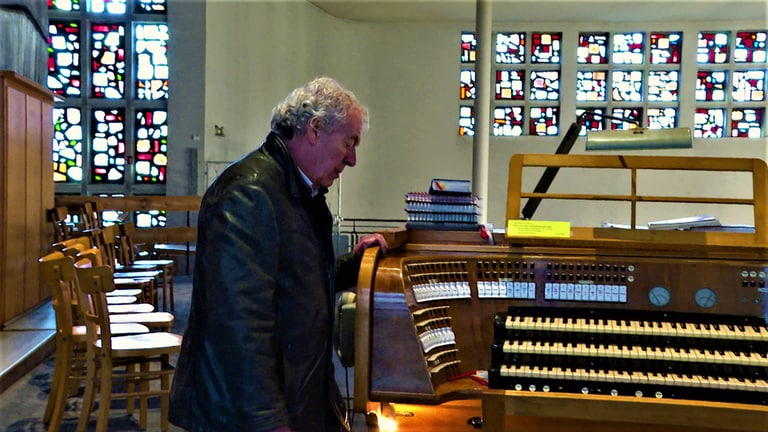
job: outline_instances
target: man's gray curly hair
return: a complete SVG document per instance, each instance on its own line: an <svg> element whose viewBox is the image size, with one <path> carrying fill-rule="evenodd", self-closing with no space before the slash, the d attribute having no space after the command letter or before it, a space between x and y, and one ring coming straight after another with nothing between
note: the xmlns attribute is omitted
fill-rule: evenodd
<svg viewBox="0 0 768 432"><path fill-rule="evenodd" d="M290 139L305 130L308 122L313 118L319 118L320 128L332 128L347 116L348 112L355 109L360 111L363 121L363 128L368 129L368 111L357 99L354 94L332 78L320 77L292 91L284 100L274 107L270 122L272 130L285 139Z"/></svg>

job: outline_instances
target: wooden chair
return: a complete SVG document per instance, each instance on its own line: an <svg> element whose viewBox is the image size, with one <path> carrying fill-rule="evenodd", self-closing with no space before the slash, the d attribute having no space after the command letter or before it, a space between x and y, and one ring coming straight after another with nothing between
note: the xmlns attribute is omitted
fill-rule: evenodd
<svg viewBox="0 0 768 432"><path fill-rule="evenodd" d="M67 222L67 218L69 214L68 209L62 206L46 209L46 217L52 228L52 239L54 243L63 241L69 238L71 230Z"/></svg>
<svg viewBox="0 0 768 432"><path fill-rule="evenodd" d="M115 290L111 268L107 266L90 267L90 262L83 260L75 264L81 311L86 320L88 338L87 349L87 378L83 406L77 428L78 432L86 431L97 393L99 398L96 432L107 431L111 398L128 398L130 410L133 405L133 398L139 397L140 403L139 427L144 430L147 426L148 396L160 396L161 431L168 430L168 402L171 379L174 369L169 357L180 352L182 336L167 332L151 332L143 335L125 336L112 336L109 330L112 316L107 312L106 293ZM160 382L159 389L150 387L150 382ZM118 389L114 385L116 380L126 387ZM122 372L119 367L126 367Z"/></svg>
<svg viewBox="0 0 768 432"><path fill-rule="evenodd" d="M48 431L52 432L60 430L67 399L86 377L84 371L86 332L85 325L75 318L80 315L73 313L73 287L76 282L72 258L57 251L39 258L42 280L49 286L52 296L52 305L55 315L56 326L54 364L51 387L43 418L44 422L48 424ZM117 335L148 333L150 328L138 323L111 324L111 333Z"/></svg>
<svg viewBox="0 0 768 432"><path fill-rule="evenodd" d="M140 267L150 268L161 271L160 285L163 292L163 310L174 311L174 291L173 278L175 271L175 261L172 259L154 259L140 256L134 239L135 229L135 224L132 222L124 222L118 226L117 256L117 260L120 265L116 269L125 268L133 268ZM170 309L166 308L170 305Z"/></svg>
<svg viewBox="0 0 768 432"><path fill-rule="evenodd" d="M157 287L162 276L162 272L152 265L137 265L129 266L119 265L117 258L117 226L111 225L93 231L94 237L94 245L102 252L102 263L112 267L115 278L119 279L140 280L151 280L152 284L144 284L146 300L157 306L158 304L158 298ZM126 281L118 281L119 284Z"/></svg>

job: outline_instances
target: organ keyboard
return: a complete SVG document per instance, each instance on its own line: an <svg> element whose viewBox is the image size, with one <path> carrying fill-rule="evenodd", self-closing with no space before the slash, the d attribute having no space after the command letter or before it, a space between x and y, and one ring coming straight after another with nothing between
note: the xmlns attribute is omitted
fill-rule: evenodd
<svg viewBox="0 0 768 432"><path fill-rule="evenodd" d="M768 431L768 276L768 245L763 232L768 219L764 163L723 160L716 164L729 170L754 172L755 232L656 232L573 227L571 238L510 238L495 233L493 245L474 232L405 230L384 233L391 247L386 256L371 248L364 255L357 291L354 410L367 412L370 402L437 404L456 399L482 399L484 431L510 430L504 423L510 415L566 418L558 423L559 430L567 430L568 421L594 421L589 430L609 430L617 424L602 427L600 422L615 421L643 430L642 425L653 424L655 429ZM633 170L646 165L668 169L714 168L714 160L693 161L689 158L631 158L570 156L557 158L532 157L535 163L622 167ZM520 210L509 202L527 197L522 192L510 193L507 218ZM526 163L513 157L510 178ZM633 195L627 199L635 202L664 198Z"/></svg>

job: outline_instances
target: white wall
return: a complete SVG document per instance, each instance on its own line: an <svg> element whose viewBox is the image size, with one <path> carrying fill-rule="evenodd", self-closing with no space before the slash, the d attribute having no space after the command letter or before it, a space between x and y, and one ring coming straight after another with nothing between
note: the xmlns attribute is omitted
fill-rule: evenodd
<svg viewBox="0 0 768 432"><path fill-rule="evenodd" d="M233 160L256 147L267 132L271 108L293 88L318 75L332 75L356 93L371 111L371 126L358 152L358 167L346 170L341 180L341 206L335 189L329 196L331 209L346 218L405 218L403 197L406 192L426 189L431 178L440 177L472 179L472 139L457 136L459 32L474 29L474 16L464 23L376 23L347 21L331 17L305 1L207 0L205 160ZM506 202L507 169L510 156L517 152L553 153L560 138L531 138L491 139L489 178L488 221L503 227ZM766 140L728 140L715 141L697 140L692 150L655 152L661 154L756 157L767 158ZM535 217L542 219L570 220L578 225L595 225L614 216L610 209L568 204L568 208L544 203ZM571 44L580 29L628 29L618 24L596 22L593 26L564 23L494 23L496 29L563 31L563 45ZM687 184L690 189L723 189L723 179L709 178L681 181L662 172L653 182L662 190L670 184ZM578 188L613 182L582 173L560 173L553 187ZM748 212L715 209L727 223L752 223ZM766 29L764 22L730 23L711 22L709 29L736 28ZM692 23L652 23L646 28L654 30L699 28ZM564 131L571 120L574 106L564 100L562 126ZM692 89L682 88L681 110L692 104ZM671 217L686 210L676 209L667 214L642 215L650 220ZM213 137L213 124L225 126L225 137ZM744 188L743 180L738 179L722 193ZM695 48L688 38L684 44L685 55L691 55ZM573 94L566 77L562 94ZM532 188L539 175L535 172L526 182ZM579 154L584 149L581 139L572 151Z"/></svg>

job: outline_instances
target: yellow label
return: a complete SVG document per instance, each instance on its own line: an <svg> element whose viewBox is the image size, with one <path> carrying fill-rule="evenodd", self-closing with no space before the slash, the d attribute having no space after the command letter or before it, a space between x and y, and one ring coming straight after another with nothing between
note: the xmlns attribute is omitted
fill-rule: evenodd
<svg viewBox="0 0 768 432"><path fill-rule="evenodd" d="M507 222L506 237L570 237L571 233L571 222L555 221L519 220L513 219Z"/></svg>

